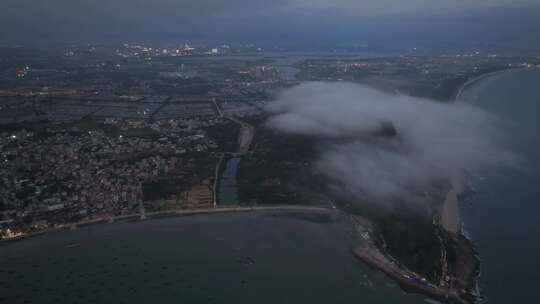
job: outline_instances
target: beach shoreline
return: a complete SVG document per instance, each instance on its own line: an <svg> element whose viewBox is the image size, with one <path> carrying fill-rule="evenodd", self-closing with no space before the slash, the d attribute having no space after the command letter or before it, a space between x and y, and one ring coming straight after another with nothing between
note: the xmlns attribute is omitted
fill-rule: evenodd
<svg viewBox="0 0 540 304"><path fill-rule="evenodd" d="M387 253L382 250L375 244L373 230L365 229L366 225L357 224L356 216L351 216L355 227L355 232L358 240L357 245L353 247L352 252L357 258L375 270L380 271L389 278L397 283L403 291L413 294L421 294L433 299L450 303L465 304L471 304L476 303L479 296L476 292L476 278L479 272L479 264L476 258L476 252L471 242L460 234L446 234L441 239L445 253L449 251L461 254L458 260L453 262L450 268L448 264L445 256L444 260L446 271L446 275L437 283L431 282L421 275L407 268ZM440 228L440 225L435 228Z"/></svg>
<svg viewBox="0 0 540 304"><path fill-rule="evenodd" d="M503 74L507 72L511 72L531 69L535 69L537 67L508 67L510 68L502 69L497 71L485 73L478 76L470 79L465 82L459 89L454 99L454 103L460 101L463 94L467 89L480 81L490 77L497 76Z"/></svg>
<svg viewBox="0 0 540 304"><path fill-rule="evenodd" d="M150 212L143 214L138 213L126 215L101 217L97 218L59 225L55 227L25 234L16 237L3 239L0 240L0 246L51 233L69 230L73 230L82 227L100 224L131 221L144 221L172 217L177 217L197 215L222 214L229 213L269 212L296 212L333 215L341 211L323 206L282 205L270 205L264 206L262 205L250 207L238 206L227 206L212 208L188 209L177 209L164 211Z"/></svg>

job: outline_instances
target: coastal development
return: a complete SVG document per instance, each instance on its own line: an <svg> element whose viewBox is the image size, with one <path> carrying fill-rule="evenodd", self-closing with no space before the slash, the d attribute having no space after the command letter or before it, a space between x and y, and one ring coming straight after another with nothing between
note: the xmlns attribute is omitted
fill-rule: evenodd
<svg viewBox="0 0 540 304"><path fill-rule="evenodd" d="M410 192L395 200L367 195L363 198L344 195L336 183L320 172L317 160L322 146L344 146L351 140L381 143L386 148L399 150L400 131L390 123L368 134L355 134L336 139L329 136L306 136L281 133L268 126L268 106L286 90L305 82L349 82L365 85L383 92L428 99L441 103L452 103L474 79L493 72L517 68L540 67L540 58L508 56L476 52L424 55L410 53L366 58L359 53L323 53L308 56L277 51L267 52L257 47L223 45L218 48L185 44L170 46L153 46L124 44L112 46L95 45L61 46L46 50L11 48L0 48L0 234L3 244L52 231L72 229L92 224L144 220L163 217L241 212L292 212L304 214L322 214L346 218L354 234L353 254L368 265L385 273L407 291L454 303L474 303L477 298L476 287L480 265L474 245L463 235L459 210L460 198L467 194L466 179L454 177L430 181L428 189L409 188ZM225 197L222 181L228 176L234 196ZM418 211L410 201L428 206ZM286 69L295 70L292 80Z"/></svg>

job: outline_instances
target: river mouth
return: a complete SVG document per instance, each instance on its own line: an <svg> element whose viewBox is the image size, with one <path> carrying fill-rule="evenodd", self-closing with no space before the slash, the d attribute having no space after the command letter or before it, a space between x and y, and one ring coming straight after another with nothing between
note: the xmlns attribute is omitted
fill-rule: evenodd
<svg viewBox="0 0 540 304"><path fill-rule="evenodd" d="M218 190L218 196L217 205L227 206L228 205L238 205L240 204L238 192L237 174L238 170L238 165L242 158L231 158L229 159L225 159L223 165L223 171L219 179Z"/></svg>

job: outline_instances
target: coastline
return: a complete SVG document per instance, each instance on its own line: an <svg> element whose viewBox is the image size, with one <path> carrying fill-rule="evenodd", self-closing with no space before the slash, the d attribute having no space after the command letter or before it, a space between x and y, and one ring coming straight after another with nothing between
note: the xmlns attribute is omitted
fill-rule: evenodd
<svg viewBox="0 0 540 304"><path fill-rule="evenodd" d="M324 214L332 215L340 211L328 207L320 206L281 205L270 205L266 206L254 206L250 207L236 206L228 206L212 208L190 209L176 209L172 210L151 212L142 214L138 213L119 216L103 217L71 223L62 224L56 227L30 233L15 237L0 240L0 246L10 243L20 241L45 234L67 230L73 230L78 228L92 225L128 221L142 221L162 218L167 217L178 217L195 215L214 214L245 212L262 212L266 211L283 212L298 212Z"/></svg>
<svg viewBox="0 0 540 304"><path fill-rule="evenodd" d="M439 218L436 224L444 235L441 239L445 253L443 261L443 267L450 280L446 282L448 286L452 286L454 280L468 289L459 296L458 294L446 295L446 300L452 300L458 303L475 303L482 297L479 291L480 263L480 259L473 241L463 230L463 223L461 218L459 205L460 201L460 197L466 190L464 172L456 172L450 179L450 187L445 195L445 199L439 213ZM529 67L520 67L518 68L509 68L483 74L468 80L460 88L455 97L454 102L462 102L462 96L465 91L480 82L488 78L511 72L530 69ZM383 272L399 281L404 289L410 288L414 291L419 291L440 300L445 300L440 296L444 294L444 291L431 289L424 286L412 286L394 273L386 271L382 269ZM455 269L452 274L447 259L448 251L453 251L458 254L454 264ZM443 285L443 279L440 284Z"/></svg>
<svg viewBox="0 0 540 304"><path fill-rule="evenodd" d="M537 222L537 210L538 193L535 188L527 185L534 185L539 179L539 153L540 143L538 133L538 85L540 77L540 69L535 67L513 71L488 79L469 88L462 96L463 101L487 111L503 122L501 138L506 148L518 159L509 165L493 168L483 174L474 175L473 184L475 193L473 198L467 199L467 203L462 205L462 214L464 218L464 235L473 240L479 251L482 265L479 282L479 290L489 303L511 303L517 293L521 299L535 299L535 287L538 283L537 270L534 266L540 253L540 248L533 240L538 239L538 230L532 228ZM499 225L503 232L499 237L493 238L495 232Z"/></svg>
<svg viewBox="0 0 540 304"><path fill-rule="evenodd" d="M354 249L353 252L357 257L369 266L374 269L382 272L392 279L397 282L401 289L407 292L423 294L430 298L442 301L451 301L452 303L467 304L475 303L473 301L469 301L457 292L449 288L447 288L436 286L430 283L422 277L412 272L406 271L394 262L386 258L385 255L376 249L370 246L361 246Z"/></svg>
<svg viewBox="0 0 540 304"><path fill-rule="evenodd" d="M361 236L360 244L353 249L353 254L369 266L384 273L390 278L398 283L401 288L407 292L423 294L434 299L454 303L467 304L476 303L481 297L478 290L478 279L480 275L480 260L472 240L465 235L462 229L462 222L459 207L459 198L465 191L465 182L461 172L456 172L450 178L450 187L446 193L444 201L434 221L435 228L439 231L443 252L442 267L445 275L437 285L431 283L421 276L407 269L401 265L392 257L380 250L373 241L370 235L373 231L366 231L361 229L356 231L357 235ZM463 93L473 85L487 78L509 72L528 68L510 68L483 74L468 80L460 87L453 102L460 102ZM456 257L450 266L447 255L452 252Z"/></svg>
<svg viewBox="0 0 540 304"><path fill-rule="evenodd" d="M470 79L465 82L459 89L454 99L454 103L460 101L461 97L465 90L466 90L473 85L479 82L480 81L493 76L497 76L504 73L509 72L524 70L530 69L534 69L537 67L508 67L510 68L502 69L497 71L485 73L478 76Z"/></svg>
<svg viewBox="0 0 540 304"><path fill-rule="evenodd" d="M469 304L477 303L478 297L476 290L476 277L479 265L476 259L476 251L470 242L460 234L453 234L443 235L441 239L446 257L441 261L445 264L446 274L439 284L431 282L421 275L407 268L375 244L373 233L373 229L365 228L371 225L362 224L367 220L353 214L351 217L357 239L357 245L352 248L352 253L368 266L383 273L390 279L396 282L403 291L414 294L421 294L433 299L450 303ZM448 267L446 256L446 252L451 252L460 259ZM440 229L440 225L436 225L435 229Z"/></svg>
<svg viewBox="0 0 540 304"><path fill-rule="evenodd" d="M461 292L453 295L447 295L446 300L459 303L475 303L482 298L479 288L480 268L481 261L473 240L463 229L463 223L460 214L460 196L466 192L466 181L463 172L456 172L450 178L450 187L446 193L444 201L439 213L439 218L436 224L439 228L442 235L441 239L445 252L443 261L445 273L450 279L445 283L441 279L441 287L445 285L449 287L454 285L461 286ZM463 102L462 97L465 92L473 86L486 79L508 73L532 69L538 69L535 67L519 67L515 68L509 68L483 74L469 80L461 86L453 102ZM404 289L409 288L414 291L421 292L441 300L441 290L438 291L432 288L425 288L425 286L412 286L394 273L386 271L382 269L383 272L399 281ZM452 252L456 255L451 265L447 259L447 255Z"/></svg>

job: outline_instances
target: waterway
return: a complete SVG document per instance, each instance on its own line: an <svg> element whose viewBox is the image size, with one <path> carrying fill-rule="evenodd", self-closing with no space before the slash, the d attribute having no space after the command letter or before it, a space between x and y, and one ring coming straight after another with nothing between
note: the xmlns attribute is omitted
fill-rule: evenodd
<svg viewBox="0 0 540 304"><path fill-rule="evenodd" d="M237 205L240 203L238 195L237 175L238 165L240 161L240 158L232 158L225 161L225 167L223 172L219 180L218 205Z"/></svg>
<svg viewBox="0 0 540 304"><path fill-rule="evenodd" d="M529 69L503 72L483 79L473 84L463 92L461 99L475 104L498 116L503 122L508 147L512 148L514 153L523 159L517 167L499 167L483 176L472 179L476 194L462 205L462 216L464 220L464 227L476 245L481 259L481 270L480 287L487 303L534 303L538 301L538 293L536 289L540 284L540 198L540 113L540 69Z"/></svg>

